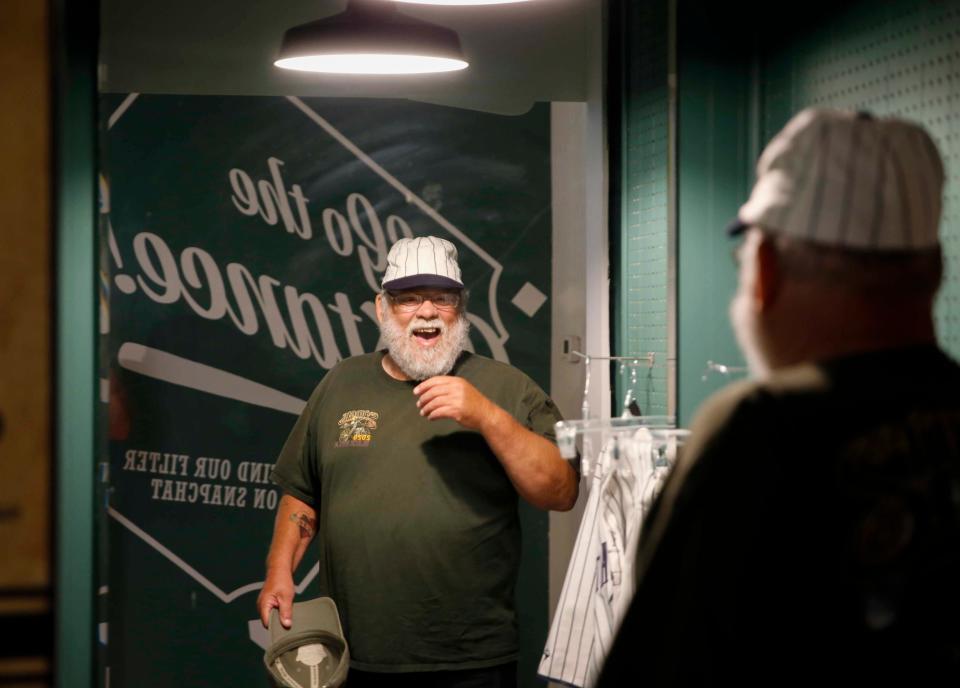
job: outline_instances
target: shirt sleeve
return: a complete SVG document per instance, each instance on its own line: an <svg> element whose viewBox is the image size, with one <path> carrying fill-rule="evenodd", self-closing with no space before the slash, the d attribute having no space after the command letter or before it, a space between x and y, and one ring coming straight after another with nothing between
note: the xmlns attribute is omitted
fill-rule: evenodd
<svg viewBox="0 0 960 688"><path fill-rule="evenodd" d="M556 444L556 433L555 424L564 419L555 403L536 383L528 379L526 387L520 402L520 410L517 416L518 420L530 430ZM579 478L581 471L581 458L578 451L575 457L565 459L572 467Z"/></svg>
<svg viewBox="0 0 960 688"><path fill-rule="evenodd" d="M519 401L518 408L514 415L517 420L530 430L552 442L556 441L555 423L564 419L556 405L536 383L528 379Z"/></svg>
<svg viewBox="0 0 960 688"><path fill-rule="evenodd" d="M315 429L314 418L321 403L330 374L328 373L313 392L307 404L287 438L276 462L271 477L273 481L287 493L316 508L321 484L320 454Z"/></svg>

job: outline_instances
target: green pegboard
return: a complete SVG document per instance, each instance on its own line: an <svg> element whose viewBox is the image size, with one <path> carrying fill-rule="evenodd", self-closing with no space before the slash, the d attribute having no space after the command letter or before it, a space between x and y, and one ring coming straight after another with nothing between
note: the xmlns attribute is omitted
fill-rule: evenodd
<svg viewBox="0 0 960 688"><path fill-rule="evenodd" d="M829 24L769 51L763 70L763 139L770 139L794 112L809 106L849 108L914 120L926 126L943 156L947 176L941 230L946 266L945 276L935 314L941 344L955 356L960 357L960 178L960 0L895 1L860 2L831 17Z"/></svg>
<svg viewBox="0 0 960 688"><path fill-rule="evenodd" d="M644 415L663 415L669 413L668 382L673 369L670 360L670 280L671 242L669 226L670 186L669 154L670 140L670 98L668 84L668 68L670 44L668 2L658 1L619 3L622 19L619 23L622 101L620 111L620 187L614 202L619 208L611 212L617 237L613 243L619 254L611 259L619 262L615 287L615 353L620 356L655 354L653 366L614 368L615 401L613 411L619 413L628 388L632 390ZM619 225L615 224L619 209Z"/></svg>
<svg viewBox="0 0 960 688"><path fill-rule="evenodd" d="M614 169L619 169L619 194L613 198L614 242L616 351L621 354L661 353L670 336L670 285L669 178L675 173L677 193L677 413L681 425L689 422L699 403L730 379L703 375L707 359L737 366L743 363L728 323L727 306L735 288L736 272L729 256L732 245L721 230L749 194L753 164L761 148L796 111L808 106L854 108L916 120L928 127L942 154L947 174L941 232L947 268L935 315L941 342L954 356L960 357L960 183L950 181L960 174L960 0L893 0L813 5L791 24L775 23L776 9L734 11L700 0L677 3L678 117L671 123L668 83L668 2L645 1L626 3L619 31L622 42L620 79L611 82L621 90L619 148L614 148ZM650 412L660 411L671 367L652 370L638 390L650 400ZM670 126L678 132L677 168L671 171L667 158ZM625 385L619 384L616 396L622 399Z"/></svg>

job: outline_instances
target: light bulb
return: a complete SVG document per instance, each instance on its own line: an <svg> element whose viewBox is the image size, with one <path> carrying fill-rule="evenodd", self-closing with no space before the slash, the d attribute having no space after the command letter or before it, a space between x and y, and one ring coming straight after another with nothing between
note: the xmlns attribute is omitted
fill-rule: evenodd
<svg viewBox="0 0 960 688"><path fill-rule="evenodd" d="M457 71L467 68L468 63L462 60L433 56L402 54L351 53L297 56L275 60L275 66L286 69L309 72L349 74L388 75L415 74Z"/></svg>

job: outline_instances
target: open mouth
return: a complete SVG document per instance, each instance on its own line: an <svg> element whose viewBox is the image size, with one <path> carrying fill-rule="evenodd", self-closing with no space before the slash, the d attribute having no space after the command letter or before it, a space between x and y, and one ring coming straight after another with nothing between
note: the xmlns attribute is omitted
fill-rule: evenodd
<svg viewBox="0 0 960 688"><path fill-rule="evenodd" d="M438 328L432 327L414 328L412 334L415 340L422 345L431 345L441 336L441 330Z"/></svg>

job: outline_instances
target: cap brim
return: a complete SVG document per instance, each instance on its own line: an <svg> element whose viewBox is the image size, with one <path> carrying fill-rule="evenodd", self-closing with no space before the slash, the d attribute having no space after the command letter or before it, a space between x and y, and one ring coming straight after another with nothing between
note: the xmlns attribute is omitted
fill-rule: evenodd
<svg viewBox="0 0 960 688"><path fill-rule="evenodd" d="M333 600L327 597L321 597L311 600L294 603L291 628L287 629L283 627L278 618L274 619L274 614L279 615L276 607L272 610L269 628L271 643L275 643L292 635L318 630L342 636L342 629L340 624L338 611Z"/></svg>
<svg viewBox="0 0 960 688"><path fill-rule="evenodd" d="M418 274L396 279L382 284L383 289L388 290L399 290L423 287L441 288L448 289L463 289L464 285L460 282L444 276L432 274Z"/></svg>
<svg viewBox="0 0 960 688"><path fill-rule="evenodd" d="M750 225L742 221L739 217L735 217L726 227L727 236L734 237L738 236L747 230Z"/></svg>
<svg viewBox="0 0 960 688"><path fill-rule="evenodd" d="M264 662L269 673L279 685L287 686L273 663L286 653L304 644L321 643L339 659L337 667L327 680L328 685L339 686L344 683L348 670L350 658L349 649L345 640L336 605L331 598L321 597L310 601L294 603L291 628L285 629L280 622L277 608L271 610L269 629L270 643L264 654Z"/></svg>

